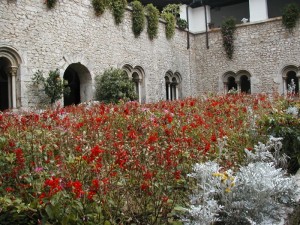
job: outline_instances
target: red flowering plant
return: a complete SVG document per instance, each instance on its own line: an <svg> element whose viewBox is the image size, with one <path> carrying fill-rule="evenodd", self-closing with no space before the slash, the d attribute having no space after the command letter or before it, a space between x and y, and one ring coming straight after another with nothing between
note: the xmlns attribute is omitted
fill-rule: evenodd
<svg viewBox="0 0 300 225"><path fill-rule="evenodd" d="M204 162L208 160L216 160L226 168L236 168L243 160L243 148L251 149L258 141L263 141L264 135L255 133L256 119L270 110L272 104L265 95L250 96L238 95L227 95L198 99L190 99L141 105L136 102L121 103L117 105L92 103L35 113L31 112L21 114L9 113L0 114L0 171L0 209L0 220L5 219L14 224L23 224L19 221L29 221L33 224L41 222L55 224L167 224L180 223L179 213L182 206L186 205L193 185L187 176L195 162Z"/></svg>

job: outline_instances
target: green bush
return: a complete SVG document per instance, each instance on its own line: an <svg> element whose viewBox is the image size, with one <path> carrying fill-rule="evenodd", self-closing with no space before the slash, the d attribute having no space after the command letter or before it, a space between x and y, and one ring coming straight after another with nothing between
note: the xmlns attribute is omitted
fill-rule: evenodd
<svg viewBox="0 0 300 225"><path fill-rule="evenodd" d="M186 20L185 19L177 18L177 22L176 22L179 28L184 30L185 29L186 29L188 25Z"/></svg>
<svg viewBox="0 0 300 225"><path fill-rule="evenodd" d="M234 50L234 34L236 27L236 22L234 18L228 18L222 22L221 28L221 32L223 41L223 46L227 55L228 59L232 59Z"/></svg>
<svg viewBox="0 0 300 225"><path fill-rule="evenodd" d="M174 15L170 13L165 13L164 15L163 13L163 18L166 22L165 30L167 39L171 39L174 36L175 32L176 21Z"/></svg>
<svg viewBox="0 0 300 225"><path fill-rule="evenodd" d="M42 89L48 97L50 101L51 105L55 103L58 100L62 98L63 94L67 95L70 94L70 89L69 87L65 87L64 81L61 79L57 68L55 71L50 71L47 78L44 78L43 73L40 71L34 74L33 81L34 85L41 86Z"/></svg>
<svg viewBox="0 0 300 225"><path fill-rule="evenodd" d="M127 1L125 0L114 0L112 1L111 2L111 8L114 18L115 18L115 22L117 25L121 23L123 19L125 11L127 5Z"/></svg>
<svg viewBox="0 0 300 225"><path fill-rule="evenodd" d="M135 36L135 37L139 37L141 33L144 29L145 25L145 17L144 8L142 4L138 1L136 0L131 3L132 7L132 29Z"/></svg>
<svg viewBox="0 0 300 225"><path fill-rule="evenodd" d="M132 81L129 79L127 75L123 70L119 69L115 69L111 68L111 69L105 71L103 75L99 76L100 75L96 76L96 92L95 96L96 100L101 101L107 103L117 103L121 100L126 100L124 101L132 100L136 100L137 96L134 89L134 85Z"/></svg>
<svg viewBox="0 0 300 225"><path fill-rule="evenodd" d="M288 172L292 174L296 173L300 166L300 118L299 112L300 110L300 105L290 106L285 109L281 110L283 111L273 112L270 114L265 116L260 123L265 130L262 132L264 132L275 137L283 137L282 144L283 144L282 149L285 154L289 157L288 162ZM295 113L291 113L294 111Z"/></svg>
<svg viewBox="0 0 300 225"><path fill-rule="evenodd" d="M152 4L148 4L146 7L146 11L148 23L147 31L149 36L150 40L152 40L157 37L158 30L159 18L159 10Z"/></svg>
<svg viewBox="0 0 300 225"><path fill-rule="evenodd" d="M284 8L282 18L282 22L285 27L289 30L291 31L296 25L298 20L299 20L300 16L300 10L298 5L294 3L290 4L289 4Z"/></svg>
<svg viewBox="0 0 300 225"><path fill-rule="evenodd" d="M103 14L108 4L108 1L106 0L92 0L92 4L96 15L99 16Z"/></svg>

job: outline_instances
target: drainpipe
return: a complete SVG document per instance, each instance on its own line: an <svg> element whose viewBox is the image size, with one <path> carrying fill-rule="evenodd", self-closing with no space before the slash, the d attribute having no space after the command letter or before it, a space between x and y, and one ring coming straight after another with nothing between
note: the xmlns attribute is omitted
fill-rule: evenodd
<svg viewBox="0 0 300 225"><path fill-rule="evenodd" d="M189 24L189 5L187 5L186 10L186 14L187 18L186 16L187 20L187 49L191 48L190 47L190 39Z"/></svg>
<svg viewBox="0 0 300 225"><path fill-rule="evenodd" d="M206 40L206 46L208 50L209 48L208 33L207 18L207 12L206 5L204 5L205 17L205 26ZM202 0L201 0L201 2L202 4Z"/></svg>

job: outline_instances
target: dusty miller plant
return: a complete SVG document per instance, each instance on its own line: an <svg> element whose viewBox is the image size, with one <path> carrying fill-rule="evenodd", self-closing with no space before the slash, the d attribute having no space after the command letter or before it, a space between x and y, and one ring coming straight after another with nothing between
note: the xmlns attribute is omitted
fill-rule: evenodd
<svg viewBox="0 0 300 225"><path fill-rule="evenodd" d="M193 168L194 172L188 175L197 181L197 186L190 198L191 206L188 210L190 217L185 224L211 224L218 220L226 224L277 224L282 218L286 217L285 207L293 203L299 189L292 177L288 177L285 172L280 166L284 165L286 156L280 154L281 146L281 139L271 137L269 142L266 144L259 143L255 148L254 154L246 149L248 164L240 168L237 172L233 173L231 170L225 171L215 162L208 162L200 164L196 164Z"/></svg>

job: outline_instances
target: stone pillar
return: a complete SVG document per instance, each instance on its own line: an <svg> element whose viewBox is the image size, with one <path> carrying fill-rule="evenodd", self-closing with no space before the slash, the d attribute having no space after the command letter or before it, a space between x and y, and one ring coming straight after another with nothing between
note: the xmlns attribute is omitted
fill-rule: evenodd
<svg viewBox="0 0 300 225"><path fill-rule="evenodd" d="M225 94L229 93L228 92L228 83L227 82L223 82L224 95Z"/></svg>
<svg viewBox="0 0 300 225"><path fill-rule="evenodd" d="M287 77L283 77L283 95L287 95L287 85L286 81Z"/></svg>
<svg viewBox="0 0 300 225"><path fill-rule="evenodd" d="M12 97L11 95L12 101L12 107L14 110L17 106L16 105L17 100L16 91L16 80L17 72L18 68L16 67L11 67L10 73L11 77L11 93Z"/></svg>
<svg viewBox="0 0 300 225"><path fill-rule="evenodd" d="M253 22L260 21L268 19L268 9L267 0L249 0L249 4L250 18L250 22Z"/></svg>

